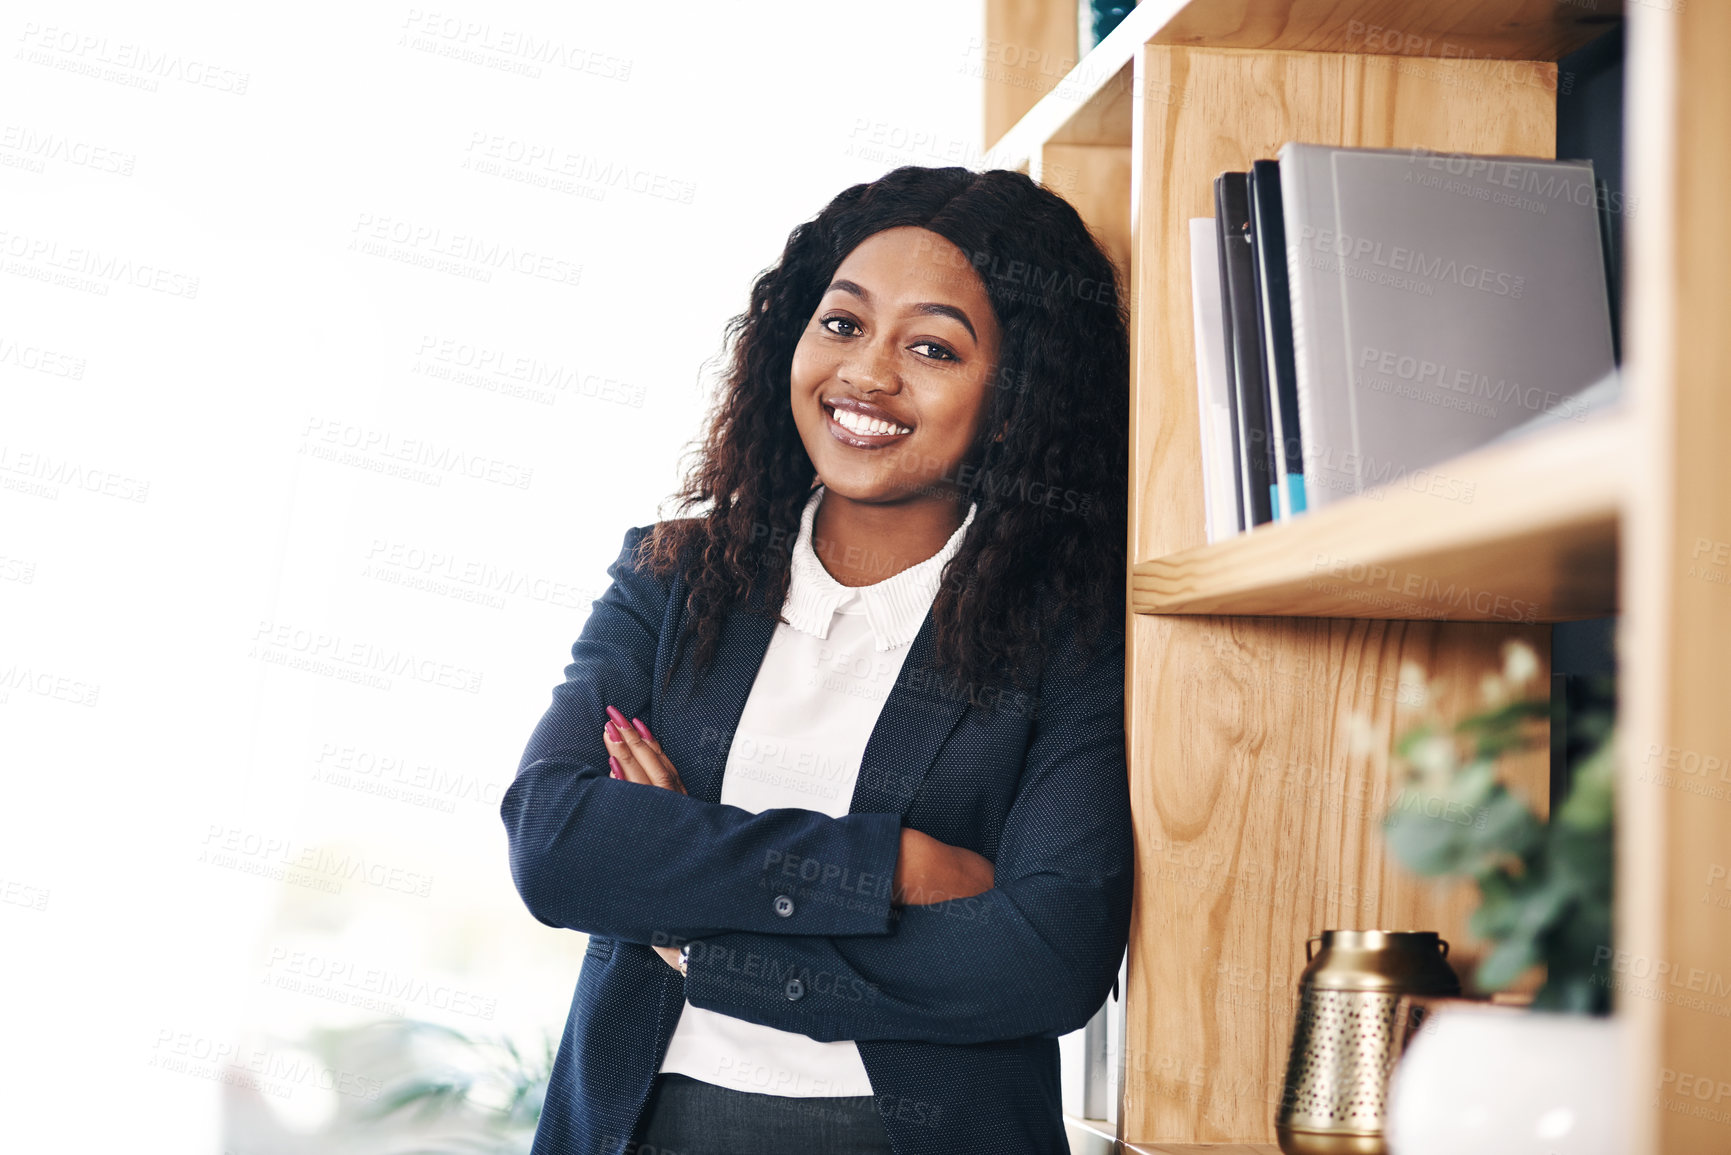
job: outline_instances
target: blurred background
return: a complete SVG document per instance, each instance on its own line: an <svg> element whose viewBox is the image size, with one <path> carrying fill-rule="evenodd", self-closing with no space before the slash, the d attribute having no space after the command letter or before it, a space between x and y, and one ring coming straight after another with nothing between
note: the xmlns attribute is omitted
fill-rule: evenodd
<svg viewBox="0 0 1731 1155"><path fill-rule="evenodd" d="M512 888L498 803L627 529L664 517L718 371L723 328L792 229L844 188L903 164L982 164L981 4L759 2L217 5L23 2L5 17L11 47L0 75L0 807L0 1102L10 1151L73 1150L99 1132L138 1152L263 1154L526 1149L551 1046L563 1025L586 940L534 921Z"/></svg>

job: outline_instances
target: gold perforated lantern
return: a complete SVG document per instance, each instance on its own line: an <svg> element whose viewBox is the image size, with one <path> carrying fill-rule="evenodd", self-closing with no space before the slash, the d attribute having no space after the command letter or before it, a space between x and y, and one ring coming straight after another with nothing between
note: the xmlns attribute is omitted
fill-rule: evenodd
<svg viewBox="0 0 1731 1155"><path fill-rule="evenodd" d="M1387 1081L1403 1044L1417 1020L1401 1015L1403 996L1446 996L1460 993L1459 981L1446 960L1449 945L1433 932L1331 930L1307 942L1308 965L1300 978L1298 1008L1277 1122L1279 1148L1288 1155L1386 1155L1383 1134Z"/></svg>

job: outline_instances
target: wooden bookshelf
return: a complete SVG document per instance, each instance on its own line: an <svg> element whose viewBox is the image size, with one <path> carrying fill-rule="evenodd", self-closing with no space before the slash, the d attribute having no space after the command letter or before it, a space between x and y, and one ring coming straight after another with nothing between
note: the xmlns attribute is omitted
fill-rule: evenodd
<svg viewBox="0 0 1731 1155"><path fill-rule="evenodd" d="M1731 972L1731 911L1707 905L1712 867L1731 866L1731 783L1716 797L1667 769L1731 755L1731 328L1723 271L1731 265L1731 227L1720 203L1731 172L1731 72L1717 58L1731 38L1731 3L1592 0L1148 0L994 141L986 163L1024 171L1069 197L1126 272L1133 317L1127 718L1139 874L1126 987L1126 1037L1116 1139L1125 1152L1270 1154L1305 938L1329 927L1436 928L1468 967L1476 948L1464 928L1474 895L1413 880L1387 859L1378 821L1391 781L1391 744L1422 712L1408 690L1422 677L1436 692L1421 708L1456 717L1478 708L1480 679L1500 667L1504 643L1524 639L1548 662L1549 622L1621 612L1623 774L1619 785L1617 950L1718 976ZM1212 214L1212 177L1274 154L1284 141L1549 156L1555 147L1557 59L1622 20L1629 29L1622 411L1562 426L1446 463L1476 487L1470 503L1390 489L1213 544L1205 543L1186 220ZM1718 992L1669 1001L1631 988L1616 1003L1635 1040L1624 1073L1636 1119L1635 1155L1690 1155L1731 1149L1731 1127L1692 1110L1675 1077L1731 1082L1730 1001ZM1442 618L1399 597L1453 583L1531 605L1531 615L1454 602ZM1548 769L1539 755L1509 765L1514 784L1544 808ZM987 11L1027 7L1026 0L987 0Z"/></svg>

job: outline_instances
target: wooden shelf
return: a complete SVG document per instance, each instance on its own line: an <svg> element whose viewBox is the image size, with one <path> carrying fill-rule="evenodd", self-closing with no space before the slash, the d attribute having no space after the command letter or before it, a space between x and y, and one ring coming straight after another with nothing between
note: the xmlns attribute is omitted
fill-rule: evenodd
<svg viewBox="0 0 1731 1155"><path fill-rule="evenodd" d="M1393 18L1386 0L1141 0L1117 27L989 148L984 165L1027 171L1030 160L1047 144L1129 146L1135 98L1132 61L1143 43L1238 49L1345 52L1358 54L1483 60L1488 71L1498 62L1553 61L1592 40L1622 14L1622 0L1510 0L1502 4L1463 5L1459 0L1429 0L1401 5ZM1145 94L1146 101L1161 103L1161 91Z"/></svg>
<svg viewBox="0 0 1731 1155"><path fill-rule="evenodd" d="M1446 492L1471 494L1470 502L1395 485L1211 544L1139 563L1133 569L1132 608L1140 613L1475 621L1563 621L1617 613L1617 534L1629 447L1628 428L1619 414L1605 414L1478 451L1418 476L1447 479Z"/></svg>
<svg viewBox="0 0 1731 1155"><path fill-rule="evenodd" d="M1140 1143L1124 1142L1123 1147L1125 1152L1131 1155L1281 1155L1278 1146L1274 1144L1222 1144L1200 1143Z"/></svg>
<svg viewBox="0 0 1731 1155"><path fill-rule="evenodd" d="M1459 0L1405 0L1397 5L1380 0L1193 0L1163 24L1152 38L1157 43L1197 47L1323 52L1508 61L1553 61L1605 33L1607 24L1622 17L1622 0L1506 0L1502 3L1463 3Z"/></svg>

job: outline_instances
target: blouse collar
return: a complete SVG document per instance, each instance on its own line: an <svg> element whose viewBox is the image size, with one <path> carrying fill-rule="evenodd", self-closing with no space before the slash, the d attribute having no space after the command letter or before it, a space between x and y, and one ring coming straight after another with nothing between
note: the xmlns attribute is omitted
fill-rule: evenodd
<svg viewBox="0 0 1731 1155"><path fill-rule="evenodd" d="M782 616L790 626L821 639L827 638L835 610L854 595L860 596L879 653L911 643L929 611L939 587L944 566L959 549L964 536L977 511L977 503L971 503L967 515L937 554L877 583L856 587L842 585L823 566L812 546L814 517L826 487L816 485L803 510L800 530L791 555L790 582Z"/></svg>

